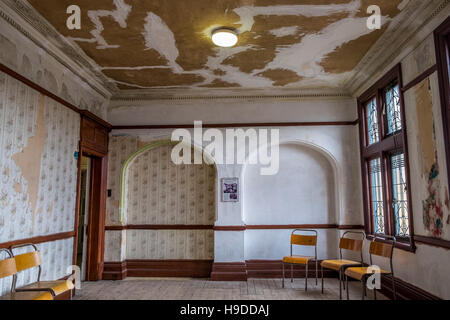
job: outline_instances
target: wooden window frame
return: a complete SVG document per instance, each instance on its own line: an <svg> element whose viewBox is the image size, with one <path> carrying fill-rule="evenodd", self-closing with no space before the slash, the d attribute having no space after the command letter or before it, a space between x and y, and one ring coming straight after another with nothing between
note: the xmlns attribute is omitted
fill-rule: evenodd
<svg viewBox="0 0 450 320"><path fill-rule="evenodd" d="M434 32L435 45L436 49L437 66L439 82L442 115L444 132L444 137L446 153L447 168L450 168L450 91L449 89L450 85L449 81L450 65L449 61L450 57L450 18L447 18ZM448 170L448 180L450 183L450 170Z"/></svg>
<svg viewBox="0 0 450 320"><path fill-rule="evenodd" d="M415 252L413 221L413 215L411 201L410 174L408 153L407 132L403 94L403 87L402 80L401 65L398 64L388 72L371 87L358 98L358 107L360 138L360 146L361 168L363 188L364 218L365 231L369 240L372 240L375 236L373 219L371 205L372 205L370 187L369 161L376 158L380 158L381 166L383 189L383 206L385 225L385 230L384 234L390 236L395 235L395 226L394 213L391 205L393 193L392 186L392 178L390 156L399 153L403 153L405 161L405 171L407 188L408 208L409 237L397 237L396 247L411 252ZM394 82L398 82L399 92L402 130L393 134L388 134L387 121L387 115L383 115L382 111L384 95L384 89ZM379 141L368 146L367 125L367 120L365 112L365 108L368 102L376 97L379 134Z"/></svg>

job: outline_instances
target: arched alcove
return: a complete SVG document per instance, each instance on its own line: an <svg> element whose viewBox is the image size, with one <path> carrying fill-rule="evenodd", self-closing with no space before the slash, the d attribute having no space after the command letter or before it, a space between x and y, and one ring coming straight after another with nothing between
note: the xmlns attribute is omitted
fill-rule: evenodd
<svg viewBox="0 0 450 320"><path fill-rule="evenodd" d="M277 174L264 176L260 174L260 165L245 165L242 173L243 189L243 219L246 225L252 226L268 226L255 229L251 228L245 231L245 256L247 260L261 259L278 260L289 253L289 239L292 228L278 228L273 226L300 225L319 225L324 226L337 224L340 209L338 189L337 188L339 176L337 166L332 156L325 151L316 146L301 142L292 141L279 143L279 170ZM337 229L319 228L319 255L326 256L335 255L337 248L336 242L337 236ZM309 254L305 251L300 253Z"/></svg>
<svg viewBox="0 0 450 320"><path fill-rule="evenodd" d="M153 142L145 146L135 153L125 162L122 172L121 211L122 221L134 228L128 228L126 238L126 259L162 260L183 259L212 260L214 256L214 236L212 228L207 228L215 223L216 211L216 170L215 165L201 164L186 164L176 165L171 158L171 154L174 143L169 140ZM192 156L201 150L192 147Z"/></svg>

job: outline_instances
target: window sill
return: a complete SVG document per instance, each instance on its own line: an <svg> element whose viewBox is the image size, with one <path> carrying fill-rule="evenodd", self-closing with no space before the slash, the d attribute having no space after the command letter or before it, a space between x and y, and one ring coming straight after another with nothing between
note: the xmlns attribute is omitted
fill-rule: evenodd
<svg viewBox="0 0 450 320"><path fill-rule="evenodd" d="M395 248L409 252L414 253L415 253L416 249L416 248L412 239L413 238L401 238L396 241ZM368 234L365 238L372 241L376 238L377 240L378 241L386 243L391 243L391 241L381 239L382 235L378 235L376 236L372 234Z"/></svg>

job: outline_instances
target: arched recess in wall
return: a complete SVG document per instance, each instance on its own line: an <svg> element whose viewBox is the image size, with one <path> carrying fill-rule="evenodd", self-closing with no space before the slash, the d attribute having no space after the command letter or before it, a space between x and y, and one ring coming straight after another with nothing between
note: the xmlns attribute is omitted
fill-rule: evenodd
<svg viewBox="0 0 450 320"><path fill-rule="evenodd" d="M175 165L171 159L172 149L176 143L169 140L160 140L148 144L135 153L123 164L121 182L121 219L123 223L134 228L127 228L126 245L126 259L164 260L181 259L198 260L212 260L214 256L214 236L212 227L216 218L216 179L217 173L215 165L201 164ZM192 147L192 157L197 152L202 152L198 148Z"/></svg>
<svg viewBox="0 0 450 320"><path fill-rule="evenodd" d="M340 177L339 168L333 156L320 147L308 142L296 141L284 141L279 144L279 170L276 175L262 176L260 172L261 165L245 164L242 173L242 202L243 221L250 226L258 226L258 230L250 228L245 231L245 256L246 260L259 259L277 260L289 254L289 236L292 230L288 228L278 228L273 229L269 226L306 225L335 225L339 222L340 207L339 182ZM325 229L319 228L319 254L324 256L335 255L337 248L336 244L338 235L336 229ZM309 254L305 251L300 254Z"/></svg>

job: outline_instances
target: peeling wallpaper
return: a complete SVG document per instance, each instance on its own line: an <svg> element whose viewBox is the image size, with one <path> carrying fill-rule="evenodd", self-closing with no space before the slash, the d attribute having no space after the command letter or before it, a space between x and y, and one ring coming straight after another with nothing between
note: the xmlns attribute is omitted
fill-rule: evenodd
<svg viewBox="0 0 450 320"><path fill-rule="evenodd" d="M121 89L134 89L168 87L265 87L282 86L305 87L338 87L348 80L355 67L392 22L408 5L411 0L323 0L319 1L307 0L236 0L156 1L122 0L76 1L81 9L82 28L78 30L67 30L65 8L73 3L69 0L51 0L47 1L29 0L30 4L64 36L75 43L99 65L101 71ZM239 41L234 48L217 48L211 41L211 33L215 28L224 26L236 29L239 36ZM367 8L371 5L379 5L382 15L382 28L378 30L367 29Z"/></svg>
<svg viewBox="0 0 450 320"><path fill-rule="evenodd" d="M123 205L124 217L123 223L135 225L144 224L188 224L213 225L215 220L215 166L201 165L175 165L171 160L170 155L172 146L167 145L145 151L136 157L128 166L124 189L125 195L125 201ZM213 259L214 235L213 230L172 230L127 230L123 232L113 231L106 231L105 261L119 261L125 259ZM149 143L140 140L138 136L111 136L110 145L108 188L112 189L112 197L107 199L107 224L112 225L120 223L119 215L120 193L121 188L120 181L122 168L126 160L135 152Z"/></svg>
<svg viewBox="0 0 450 320"><path fill-rule="evenodd" d="M0 242L4 242L44 235L72 231L74 226L74 217L76 198L77 161L74 157L74 152L78 149L80 118L78 114L5 74L0 72L0 119L1 129L0 134ZM43 271L43 279L59 278L67 274L64 269L71 264L73 240L68 239L40 245L44 258ZM5 285L1 283L0 287L4 289Z"/></svg>
<svg viewBox="0 0 450 320"><path fill-rule="evenodd" d="M4 20L0 18L0 59L0 63L4 64L9 68L77 107L80 109L85 109L105 120L107 115L107 110L109 99L104 97L93 89L85 82L72 73L71 71L21 33L15 29Z"/></svg>
<svg viewBox="0 0 450 320"><path fill-rule="evenodd" d="M417 85L405 94L405 104L407 108L407 120L409 153L411 172L411 182L413 198L414 226L415 234L450 240L450 216L449 197L445 151L443 137L442 119L441 115L437 74L435 73Z"/></svg>

